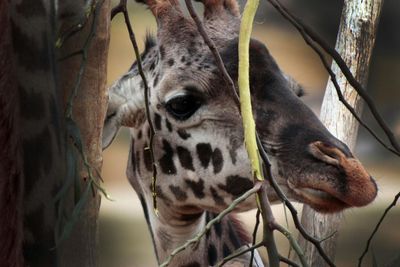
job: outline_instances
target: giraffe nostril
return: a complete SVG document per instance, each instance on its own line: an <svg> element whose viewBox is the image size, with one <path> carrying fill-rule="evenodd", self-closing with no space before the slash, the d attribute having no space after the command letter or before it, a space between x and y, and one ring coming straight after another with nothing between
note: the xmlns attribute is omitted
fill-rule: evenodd
<svg viewBox="0 0 400 267"><path fill-rule="evenodd" d="M307 149L310 154L317 159L329 164L336 166L340 166L340 161L344 158L346 158L345 154L342 151L335 147L327 144L320 141L317 141L310 144L309 144Z"/></svg>

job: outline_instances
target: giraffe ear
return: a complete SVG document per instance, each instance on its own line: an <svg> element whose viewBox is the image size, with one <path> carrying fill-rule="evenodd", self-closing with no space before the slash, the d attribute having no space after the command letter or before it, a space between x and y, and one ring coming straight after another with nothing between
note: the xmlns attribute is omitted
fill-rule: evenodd
<svg viewBox="0 0 400 267"><path fill-rule="evenodd" d="M122 125L123 126L135 128L140 127L145 120L144 101L143 93L139 86L135 83L133 77L135 75L129 72L113 84L109 90L108 95L108 106L105 120L104 120L102 136L102 146L103 150L111 144Z"/></svg>
<svg viewBox="0 0 400 267"><path fill-rule="evenodd" d="M118 99L118 95L117 95L112 92L109 93L109 98L107 111L103 126L102 139L102 149L104 150L105 149L111 144L119 130L122 125L120 111L121 106L123 106L123 102L122 99Z"/></svg>

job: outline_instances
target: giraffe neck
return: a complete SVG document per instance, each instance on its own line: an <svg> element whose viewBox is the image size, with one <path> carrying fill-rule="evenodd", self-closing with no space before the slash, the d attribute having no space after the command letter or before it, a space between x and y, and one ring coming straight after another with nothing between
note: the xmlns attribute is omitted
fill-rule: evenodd
<svg viewBox="0 0 400 267"><path fill-rule="evenodd" d="M151 234L156 255L160 264L164 262L173 251L194 237L206 227L207 223L214 219L218 215L211 212L199 210L192 207L188 207L184 208L167 205L161 200L158 205L159 214L157 218L152 209L152 201L151 196L146 196L140 195L141 201ZM226 257L241 247L247 246L252 242L243 228L240 221L232 215L228 215L223 218L212 226L200 240L195 247L190 246L175 256L171 262L170 266L183 266L187 267L214 266ZM250 253L247 253L231 262L240 263L244 266L248 266L250 259ZM253 266L262 266L257 251ZM243 266L239 264L234 266Z"/></svg>

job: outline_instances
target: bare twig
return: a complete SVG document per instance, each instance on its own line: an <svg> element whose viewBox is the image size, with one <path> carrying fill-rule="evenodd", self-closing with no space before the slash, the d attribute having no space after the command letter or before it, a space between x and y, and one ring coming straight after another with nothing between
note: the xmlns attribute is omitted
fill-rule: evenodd
<svg viewBox="0 0 400 267"><path fill-rule="evenodd" d="M281 256L279 258L281 262L283 262L289 265L290 266L296 267L300 267L297 263L293 261L288 258Z"/></svg>
<svg viewBox="0 0 400 267"><path fill-rule="evenodd" d="M286 228L278 224L275 224L274 227L280 232L284 235L285 235L288 240L290 241L291 245L296 252L301 262L303 267L308 266L309 266L306 259L304 254L301 248L298 244L296 240Z"/></svg>
<svg viewBox="0 0 400 267"><path fill-rule="evenodd" d="M188 10L198 29L198 31L209 48L213 55L217 65L218 69L222 75L224 80L231 90L234 95L234 99L238 107L240 107L240 102L239 97L237 93L235 85L232 79L228 73L223 62L221 57L215 44L209 37L206 32L203 24L194 10L192 3L192 0L185 0L186 5Z"/></svg>
<svg viewBox="0 0 400 267"><path fill-rule="evenodd" d="M338 95L339 99L351 113L358 122L385 148L400 157L400 147L393 133L377 110L377 109L374 103L360 83L356 80L340 55L336 50L332 48L308 26L301 22L301 20L292 14L277 0L267 0L273 7L297 29L305 41L319 56L325 68L328 72ZM381 139L377 135L371 128L366 125L356 113L352 106L345 100L339 86L335 75L331 69L320 48L315 44L317 44L334 59L350 84L365 101L375 119L385 133L393 148L390 147Z"/></svg>
<svg viewBox="0 0 400 267"><path fill-rule="evenodd" d="M257 141L259 152L265 166L266 172L265 170L265 175L270 184L273 188L279 197L289 209L292 215L295 226L299 231L304 238L314 244L321 256L322 256L329 266L335 266L333 262L329 258L324 251L321 245L321 241L309 235L302 225L298 217L298 212L292 204L287 198L275 180L271 170L271 165L266 152L258 136L257 137Z"/></svg>
<svg viewBox="0 0 400 267"><path fill-rule="evenodd" d="M231 260L244 254L248 252L250 252L254 253L254 249L255 250L260 247L265 245L265 243L266 242L262 241L258 243L246 248L245 246L238 249L235 252L221 260L221 262L216 265L219 267L221 267L227 263ZM251 262L252 264L252 261Z"/></svg>
<svg viewBox="0 0 400 267"><path fill-rule="evenodd" d="M393 207L396 206L398 199L399 201L400 196L400 192L398 193L397 193L392 202L385 210L378 222L373 231L368 239L365 249L359 259L358 266L361 267L362 262L364 257L367 253L368 251L373 238L377 232L380 226L384 220L386 216Z"/></svg>
<svg viewBox="0 0 400 267"><path fill-rule="evenodd" d="M256 221L252 237L253 238L252 243L253 247L255 245L257 236L258 229L260 222L260 209L257 209L256 217ZM254 249L253 251L252 249L249 263L249 267L251 267L253 262L254 256Z"/></svg>
<svg viewBox="0 0 400 267"><path fill-rule="evenodd" d="M200 241L201 237L205 235L211 228L214 224L220 222L221 219L228 214L237 207L237 205L244 201L245 200L250 196L255 193L261 188L262 184L261 182L257 182L251 189L246 192L241 196L235 199L229 206L229 207L224 210L220 213L215 218L208 222L206 226L195 236L192 238L188 240L182 245L171 252L167 259L160 265L160 267L164 267L168 266L172 259L179 253L187 248L191 245L195 245L196 244Z"/></svg>
<svg viewBox="0 0 400 267"><path fill-rule="evenodd" d="M125 22L134 51L136 56L138 71L142 79L144 86L145 109L147 120L149 125L150 133L150 139L149 144L150 156L152 164L152 173L153 173L151 186L153 197L153 208L156 214L158 214L157 203L156 185L157 177L157 169L155 164L154 155L154 147L153 147L155 131L150 114L149 103L149 89L147 81L142 66L141 58L133 29L130 20L127 8L127 0L120 0L118 5L112 9L111 14L111 19L113 19L118 13L122 13L124 17Z"/></svg>

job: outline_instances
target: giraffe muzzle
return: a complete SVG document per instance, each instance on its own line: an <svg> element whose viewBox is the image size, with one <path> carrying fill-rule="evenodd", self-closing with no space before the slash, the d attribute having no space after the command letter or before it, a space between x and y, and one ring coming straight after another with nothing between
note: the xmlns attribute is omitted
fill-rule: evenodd
<svg viewBox="0 0 400 267"><path fill-rule="evenodd" d="M328 181L317 181L313 187L306 190L317 190L325 193L319 193L323 197L326 202L329 199L326 194L335 199L350 207L359 207L364 206L372 202L375 198L377 194L377 186L375 182L357 158L347 155L337 147L319 141L311 143L308 147L308 151L314 158L339 169L341 175L335 179L337 180L331 179ZM312 195L316 198L316 193Z"/></svg>

